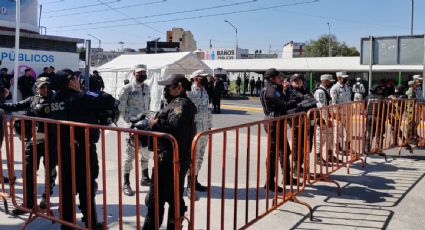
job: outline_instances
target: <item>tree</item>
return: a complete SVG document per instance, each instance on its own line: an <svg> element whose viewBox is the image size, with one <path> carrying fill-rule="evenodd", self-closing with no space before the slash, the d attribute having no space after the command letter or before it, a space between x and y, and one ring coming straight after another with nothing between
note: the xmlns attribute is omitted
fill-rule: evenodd
<svg viewBox="0 0 425 230"><path fill-rule="evenodd" d="M303 56L308 57L329 57L329 35L322 35L316 40L311 40L307 43L305 47L305 51ZM331 56L359 56L359 53L355 47L350 47L344 42L339 42L334 34L330 36L331 52Z"/></svg>

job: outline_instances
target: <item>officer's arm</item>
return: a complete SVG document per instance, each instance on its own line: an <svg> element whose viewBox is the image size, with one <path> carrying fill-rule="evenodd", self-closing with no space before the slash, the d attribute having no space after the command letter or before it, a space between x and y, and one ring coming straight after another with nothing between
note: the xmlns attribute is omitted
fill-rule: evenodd
<svg viewBox="0 0 425 230"><path fill-rule="evenodd" d="M118 107L119 110L122 117L127 123L130 122L128 118L125 117L127 105L128 96L128 92L127 87L123 87L120 92L118 96L119 98L120 103Z"/></svg>
<svg viewBox="0 0 425 230"><path fill-rule="evenodd" d="M338 97L337 90L336 91L334 87L332 88L331 88L330 92L331 100L332 98L331 103L333 104L337 104Z"/></svg>
<svg viewBox="0 0 425 230"><path fill-rule="evenodd" d="M9 103L5 103L0 105L0 109L2 109L5 111L9 112L24 111L28 110L30 108L32 97L29 97L21 101L16 103L17 104Z"/></svg>
<svg viewBox="0 0 425 230"><path fill-rule="evenodd" d="M265 98L268 102L267 106L271 106L270 105L274 108L267 108L271 111L281 111L280 115L281 114L283 114L282 112L287 110L292 109L297 107L297 103L301 101L293 100L288 100L288 101L284 98L280 96L275 95L275 89L271 87L268 87L265 93Z"/></svg>
<svg viewBox="0 0 425 230"><path fill-rule="evenodd" d="M148 87L146 88L148 89L144 97L144 101L145 99L144 103L145 109L144 107L145 115L148 116L149 116L150 108L151 97L150 88Z"/></svg>

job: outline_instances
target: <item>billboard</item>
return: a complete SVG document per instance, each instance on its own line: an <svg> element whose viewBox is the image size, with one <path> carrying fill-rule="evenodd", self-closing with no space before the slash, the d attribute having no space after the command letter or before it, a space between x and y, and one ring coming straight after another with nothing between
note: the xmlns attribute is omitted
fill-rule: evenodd
<svg viewBox="0 0 425 230"><path fill-rule="evenodd" d="M424 52L425 46L424 35L415 35L411 36L400 36L378 37L373 37L372 44L372 49L373 65L422 65L424 62ZM361 38L361 64L369 64L370 58L370 51L371 45L370 38Z"/></svg>
<svg viewBox="0 0 425 230"><path fill-rule="evenodd" d="M56 70L67 68L74 70L79 70L79 54L77 53L45 51L21 49L19 55L17 55L15 53L14 49L6 48L0 48L0 60L2 60L1 68L6 67L11 75L13 73L14 65L14 59L18 56L19 62L19 67L18 72L19 76L24 74L25 69L30 69L33 77L35 77L42 73L44 67L54 66Z"/></svg>
<svg viewBox="0 0 425 230"><path fill-rule="evenodd" d="M21 0L21 7L20 11L21 23L21 29L27 30L35 32L39 32L38 23L38 0ZM15 28L16 12L16 5L15 0L2 0L0 3L0 27Z"/></svg>
<svg viewBox="0 0 425 230"><path fill-rule="evenodd" d="M203 51L204 55L203 60L222 60L241 59L247 59L248 57L248 49L238 49L236 53L236 49L232 48L228 49L222 48L224 49L212 49Z"/></svg>

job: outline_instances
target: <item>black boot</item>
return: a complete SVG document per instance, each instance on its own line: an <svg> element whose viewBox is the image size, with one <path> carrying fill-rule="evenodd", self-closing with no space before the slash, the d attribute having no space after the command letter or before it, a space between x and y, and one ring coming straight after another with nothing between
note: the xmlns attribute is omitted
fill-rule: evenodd
<svg viewBox="0 0 425 230"><path fill-rule="evenodd" d="M143 171L142 169L142 177L140 183L141 186L150 186L152 182L150 178L149 179L149 174L148 169L144 169Z"/></svg>
<svg viewBox="0 0 425 230"><path fill-rule="evenodd" d="M206 192L208 188L207 187L200 184L198 180L198 176L196 176L195 190L198 191L202 192Z"/></svg>
<svg viewBox="0 0 425 230"><path fill-rule="evenodd" d="M93 206L92 211L91 222L91 226L88 226L88 220L86 216L84 216L84 213L86 213L83 209L82 211L83 213L82 222L84 222L86 227L95 230L99 230L103 229L104 223L102 222L98 222L96 206L96 204L94 203L91 205ZM96 202L94 200L93 198L93 202Z"/></svg>
<svg viewBox="0 0 425 230"><path fill-rule="evenodd" d="M129 174L127 173L125 174L124 175L124 181L123 190L124 194L128 196L132 196L134 195L134 191L132 189L130 185L129 176Z"/></svg>

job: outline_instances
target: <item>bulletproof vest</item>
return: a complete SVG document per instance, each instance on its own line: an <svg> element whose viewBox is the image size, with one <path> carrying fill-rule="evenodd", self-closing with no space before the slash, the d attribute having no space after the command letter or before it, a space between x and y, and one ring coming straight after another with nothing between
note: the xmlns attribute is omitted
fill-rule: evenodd
<svg viewBox="0 0 425 230"><path fill-rule="evenodd" d="M326 97L326 105L329 105L330 100L331 102L331 97L328 91L325 89L321 87L320 88L320 84L319 86L313 89L312 94L314 95L317 90L321 90L325 93Z"/></svg>
<svg viewBox="0 0 425 230"><path fill-rule="evenodd" d="M263 88L260 94L260 101L265 115L273 117L278 116L279 116L279 114L275 114L275 111L273 111L273 108L270 108L270 105L267 105L266 94L267 91L270 87L273 88L274 92L274 94L276 97L280 97L281 95L278 91L278 90L275 86L271 85L270 85Z"/></svg>

